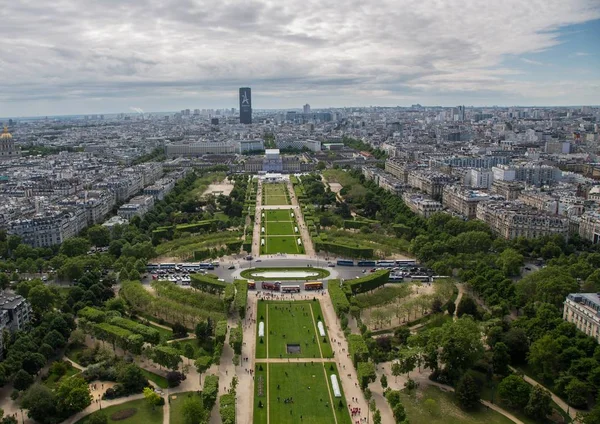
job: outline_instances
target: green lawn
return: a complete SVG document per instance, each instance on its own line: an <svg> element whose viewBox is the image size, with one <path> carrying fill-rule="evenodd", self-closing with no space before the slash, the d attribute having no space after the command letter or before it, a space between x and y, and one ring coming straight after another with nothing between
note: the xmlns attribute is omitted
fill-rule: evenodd
<svg viewBox="0 0 600 424"><path fill-rule="evenodd" d="M76 424L85 424L90 416L100 414L106 415L108 419L108 423L131 424L163 424L163 407L158 407L152 408L145 399L139 399L102 409L101 411L97 411L79 420ZM128 409L135 409L136 413L131 417L121 420L116 421L111 419L111 416L115 413Z"/></svg>
<svg viewBox="0 0 600 424"><path fill-rule="evenodd" d="M167 388L168 384L166 378L147 370L143 369L142 368L142 372L146 377L147 379L153 382L161 388Z"/></svg>
<svg viewBox="0 0 600 424"><path fill-rule="evenodd" d="M61 376L54 374L49 374L47 379L41 383L52 390L55 389L58 384L64 380L81 372L76 368L72 366L69 366L65 374Z"/></svg>
<svg viewBox="0 0 600 424"><path fill-rule="evenodd" d="M296 234L300 234L294 231L295 221L283 222L285 221L267 221L265 228L265 235L270 236L277 236L281 235L288 236L293 236Z"/></svg>
<svg viewBox="0 0 600 424"><path fill-rule="evenodd" d="M264 211L265 215L264 220L269 222L274 221L288 221L295 220L295 216L293 217L290 215L293 213L293 209L279 209L275 210L268 210Z"/></svg>
<svg viewBox="0 0 600 424"><path fill-rule="evenodd" d="M323 338L318 336L315 320L323 314L318 302L308 301L280 302L275 301L271 302L260 301L258 305L258 318L263 317L265 324L265 336L262 343L257 342L256 353L256 358L267 358L267 345L269 358L293 358L320 358L322 353L323 357L333 357L332 350L328 337L323 343ZM301 350L300 354L287 354L287 344L299 344ZM258 337L258 326L257 328L257 339Z"/></svg>
<svg viewBox="0 0 600 424"><path fill-rule="evenodd" d="M287 194L287 189L285 184L281 183L275 184L267 183L263 185L263 205L290 205L289 197Z"/></svg>
<svg viewBox="0 0 600 424"><path fill-rule="evenodd" d="M297 240L300 236L272 236L270 237L266 237L265 246L261 246L261 254L275 254L279 253L298 254L304 254L304 245L298 245Z"/></svg>
<svg viewBox="0 0 600 424"><path fill-rule="evenodd" d="M175 395L170 395L171 401L170 405L169 424L186 424L183 414L183 405L185 401L188 397L195 397L201 401L201 396L196 392L182 392Z"/></svg>
<svg viewBox="0 0 600 424"><path fill-rule="evenodd" d="M334 414L336 415L338 424L348 424L352 423L344 397L334 398L330 386L330 375L334 373L337 375L337 369L333 363L307 363L288 364L284 363L269 364L269 381L267 382L266 364L262 364L263 371L256 370L255 382L254 424L263 424L267 422L267 383L269 390L269 421L275 423L314 424L329 424L334 422ZM292 398L294 403L284 403L285 398ZM258 408L259 399L263 404L264 408ZM258 391L262 388L263 396L258 396ZM331 405L330 393L335 402Z"/></svg>
<svg viewBox="0 0 600 424"><path fill-rule="evenodd" d="M477 410L472 412L465 412L458 406L453 393L444 392L437 387L429 386L423 390L419 389L417 395L411 394L401 391L401 400L411 424L510 424L514 422L494 411L489 410L482 406ZM432 411L428 410L425 403L426 399L431 399L435 402L435 406Z"/></svg>
<svg viewBox="0 0 600 424"><path fill-rule="evenodd" d="M256 268L243 270L240 274L242 278L251 279L258 281L268 281L270 280L277 281L292 280L290 281L309 280L317 280L326 278L331 274L327 269L300 267L273 267L271 268ZM269 271L274 272L284 272L288 271L293 272L298 272L300 271L318 274L307 277L284 277L270 278L258 276L256 274Z"/></svg>

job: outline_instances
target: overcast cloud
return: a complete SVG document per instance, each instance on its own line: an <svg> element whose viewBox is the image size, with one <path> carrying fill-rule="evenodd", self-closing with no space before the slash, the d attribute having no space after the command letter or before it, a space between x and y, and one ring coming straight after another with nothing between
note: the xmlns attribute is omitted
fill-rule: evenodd
<svg viewBox="0 0 600 424"><path fill-rule="evenodd" d="M597 69L588 69L558 83L550 77L537 78L534 72L547 68L548 64L522 56L551 49L559 43L560 28L600 18L599 0L508 0L483 2L479 0L430 0L356 1L308 0L287 2L266 0L232 1L174 0L70 0L20 0L3 2L0 13L0 116L48 114L119 112L134 107L155 111L200 107L236 107L238 86L252 86L254 108L299 107L307 101L315 107L375 105L444 104L597 104L600 97L600 78ZM598 46L595 51L572 52L579 60L600 54ZM521 57L517 62L530 68L506 65L506 58Z"/></svg>

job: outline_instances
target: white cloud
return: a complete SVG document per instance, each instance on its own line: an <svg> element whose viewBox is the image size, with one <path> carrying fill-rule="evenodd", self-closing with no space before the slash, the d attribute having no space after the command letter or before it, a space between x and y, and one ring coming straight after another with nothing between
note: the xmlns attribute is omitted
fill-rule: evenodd
<svg viewBox="0 0 600 424"><path fill-rule="evenodd" d="M14 115L15 109L66 112L67 105L93 103L93 107L109 111L120 105L138 104L146 110L162 110L163 104L196 101L198 106L223 105L235 106L237 86L250 85L255 88L255 105L267 107L296 105L299 96L318 98L323 105L366 104L440 95L440 104L449 92L457 98L470 96L479 91L500 99L518 94L512 91L514 70L502 68L505 57L541 51L557 44L558 30L561 26L580 23L600 17L597 0L546 0L487 2L484 8L477 0L464 0L459 3L428 0L384 0L374 4L357 1L309 0L294 2L262 0L212 2L207 0L132 0L128 1L58 0L50 3L29 1L9 2L3 8L4 20L0 32L0 115ZM547 98L541 84L535 80L529 93ZM556 102L567 102L574 98L567 93ZM526 63L539 64L529 59L522 59Z"/></svg>

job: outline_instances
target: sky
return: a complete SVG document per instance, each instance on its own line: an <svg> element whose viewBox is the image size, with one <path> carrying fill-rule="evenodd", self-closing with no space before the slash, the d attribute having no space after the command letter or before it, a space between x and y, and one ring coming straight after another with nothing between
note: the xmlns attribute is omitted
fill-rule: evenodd
<svg viewBox="0 0 600 424"><path fill-rule="evenodd" d="M238 107L238 87L251 86L253 109L298 108L307 103L316 108L353 106L466 105L538 105L543 106L600 104L600 0L508 0L484 2L480 0L381 0L374 2L351 0L307 0L286 2L267 0L228 1L188 0L55 0L48 2L22 0L3 3L0 11L0 117L129 112L139 108L147 112L185 109Z"/></svg>

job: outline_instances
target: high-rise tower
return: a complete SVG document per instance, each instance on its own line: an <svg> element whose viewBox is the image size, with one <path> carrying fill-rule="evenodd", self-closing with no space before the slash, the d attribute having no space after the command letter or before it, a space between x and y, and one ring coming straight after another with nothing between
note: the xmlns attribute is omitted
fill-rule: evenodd
<svg viewBox="0 0 600 424"><path fill-rule="evenodd" d="M239 89L240 118L240 123L245 124L252 124L252 112L251 89L248 87L243 87Z"/></svg>

